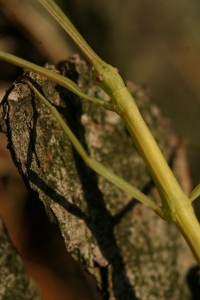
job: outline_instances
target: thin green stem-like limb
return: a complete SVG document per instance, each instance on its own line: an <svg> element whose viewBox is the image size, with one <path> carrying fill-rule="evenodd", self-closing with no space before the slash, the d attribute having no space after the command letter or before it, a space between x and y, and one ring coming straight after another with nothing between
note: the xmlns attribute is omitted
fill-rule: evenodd
<svg viewBox="0 0 200 300"><path fill-rule="evenodd" d="M159 206L152 200L144 194L139 190L131 185L108 169L98 162L90 157L88 155L82 146L68 126L64 121L55 107L51 105L49 101L43 97L43 96L28 80L24 79L23 82L27 83L28 85L34 92L38 97L49 109L59 123L62 128L69 138L71 142L76 150L80 155L86 164L97 173L101 175L121 189L129 194L142 203L146 205L156 212L162 219L163 217L162 208Z"/></svg>
<svg viewBox="0 0 200 300"><path fill-rule="evenodd" d="M55 2L51 0L38 0L49 12L54 18L63 28L77 45L91 63L93 64L94 61L100 61L102 62L101 58L95 53L83 38L71 22L66 16Z"/></svg>
<svg viewBox="0 0 200 300"><path fill-rule="evenodd" d="M198 184L196 188L190 193L189 198L191 202L195 200L196 198L200 196L200 184Z"/></svg>
<svg viewBox="0 0 200 300"><path fill-rule="evenodd" d="M52 0L38 0L49 12L53 17L64 29L69 35L88 60L92 65L95 71L96 73L97 71L97 76L95 72L94 77L97 77L101 78L101 74L102 70L104 72L107 67L110 67L107 63L102 60L92 49L80 34L68 18L62 11L56 3Z"/></svg>
<svg viewBox="0 0 200 300"><path fill-rule="evenodd" d="M78 86L71 80L57 73L44 68L13 55L5 52L4 51L0 51L0 59L1 59L8 62L23 68L25 68L31 71L41 75L53 81L66 88L83 99L85 99L99 104L103 106L108 105L109 105L109 103L97 98L88 96L84 94Z"/></svg>

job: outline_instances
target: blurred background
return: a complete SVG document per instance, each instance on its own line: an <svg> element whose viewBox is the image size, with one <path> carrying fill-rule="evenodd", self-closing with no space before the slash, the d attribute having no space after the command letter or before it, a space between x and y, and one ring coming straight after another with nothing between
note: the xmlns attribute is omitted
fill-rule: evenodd
<svg viewBox="0 0 200 300"><path fill-rule="evenodd" d="M131 80L139 84L143 84L151 90L152 99L160 108L165 116L171 119L175 131L189 141L188 154L189 163L194 187L200 182L200 67L200 2L196 0L191 1L175 0L171 1L127 0L122 1L116 0L111 1L101 0L56 0L94 50L105 61L117 67L125 80ZM0 0L0 49L11 53L41 65L48 61L56 63L79 51L60 27L50 16L36 0ZM19 72L18 68L0 61L0 79L1 99L5 90L15 78ZM200 201L196 199L196 206L200 208Z"/></svg>

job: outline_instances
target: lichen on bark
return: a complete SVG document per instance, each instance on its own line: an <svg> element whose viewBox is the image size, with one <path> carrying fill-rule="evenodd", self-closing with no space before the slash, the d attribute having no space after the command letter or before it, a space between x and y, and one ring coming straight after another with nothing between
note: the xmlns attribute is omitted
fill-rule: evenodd
<svg viewBox="0 0 200 300"><path fill-rule="evenodd" d="M81 261L89 272L94 276L104 299L127 300L139 299L143 300L148 299L190 299L190 293L185 280L186 272L194 262L193 258L185 242L174 225L163 221L148 208L142 205L95 173L85 166L82 160L73 149L70 142L63 132L55 119L48 110L32 92L27 85L18 80L9 90L3 100L0 108L1 120L1 131L7 134L11 152L27 187L37 194L44 205L49 219L59 227L65 243L66 248L76 260ZM50 102L56 106L89 154L132 184L147 193L151 192L152 182L144 164L120 118L114 112L106 111L97 105L81 100L70 92L41 77L26 71L24 75L29 78L42 92ZM158 108L149 101L148 95L143 87L128 82L127 84L137 103L144 118L168 161L172 158L175 151L175 142L176 137L171 128L168 121L163 118ZM61 72L77 82L83 91L91 95L107 100L107 96L98 88L94 86L90 78L90 71L85 63L78 56L74 56L58 66ZM46 67L57 71L52 65Z"/></svg>

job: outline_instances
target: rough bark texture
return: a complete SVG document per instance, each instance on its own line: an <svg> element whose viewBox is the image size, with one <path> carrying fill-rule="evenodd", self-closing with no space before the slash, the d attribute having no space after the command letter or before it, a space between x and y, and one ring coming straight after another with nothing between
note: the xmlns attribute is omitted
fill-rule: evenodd
<svg viewBox="0 0 200 300"><path fill-rule="evenodd" d="M104 299L127 300L139 299L144 300L162 299L187 300L191 297L185 278L189 268L194 262L192 255L185 242L174 225L163 221L151 211L86 167L80 158L72 148L70 142L46 107L36 98L27 85L19 81L14 84L7 93L0 108L1 124L1 130L7 134L12 155L27 187L37 194L44 205L50 220L57 223L65 242L66 248L76 260L81 261L90 273L94 275ZM115 113L105 110L97 105L83 101L68 91L59 88L53 83L29 72L24 73L44 94L49 101L56 106L90 155L98 160L135 186L149 194L152 183L144 164L123 124L120 119ZM127 84L137 103L145 119L168 161L172 159L176 150L174 141L176 138L167 121L163 119L158 108L149 101L147 94L143 88L130 82ZM92 84L87 66L78 56L74 56L64 64L59 65L60 70L77 82L83 91L100 98L107 99L106 95ZM47 67L54 69L53 65Z"/></svg>
<svg viewBox="0 0 200 300"><path fill-rule="evenodd" d="M0 299L4 300L9 300L13 299L18 300L40 300L41 298L39 292L37 288L33 282L26 274L22 261L20 257L11 243L9 239L5 228L1 219L0 220Z"/></svg>

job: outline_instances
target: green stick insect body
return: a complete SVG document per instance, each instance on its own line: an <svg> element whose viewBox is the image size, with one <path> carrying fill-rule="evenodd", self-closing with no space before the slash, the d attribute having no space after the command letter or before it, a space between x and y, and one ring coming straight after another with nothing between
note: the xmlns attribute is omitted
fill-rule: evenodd
<svg viewBox="0 0 200 300"><path fill-rule="evenodd" d="M126 87L117 70L100 59L89 46L56 4L51 0L38 0L53 16L68 33L93 66L92 76L98 86L102 88L111 98L110 102L105 102L99 99L87 96L71 81L57 74L27 62L12 55L0 51L0 58L17 65L29 69L46 77L69 89L80 97L97 103L102 105L107 109L114 111L121 117L127 128L145 162L148 169L158 189L162 202L162 207L160 210L151 199L149 202L148 197L139 199L141 195L135 198L149 206L163 218L173 221L182 233L189 245L197 261L200 265L200 226L195 216L191 202L194 198L192 195L191 200L185 195L171 171L151 133L142 118L133 98ZM106 177L106 170L102 170L100 165L91 163L87 159L85 160L91 168L94 164L94 169L102 175ZM59 116L50 108L58 120ZM79 151L82 157L84 157L83 151ZM77 144L78 150L81 146ZM108 175L106 178L110 180ZM199 194L198 189L196 194Z"/></svg>

